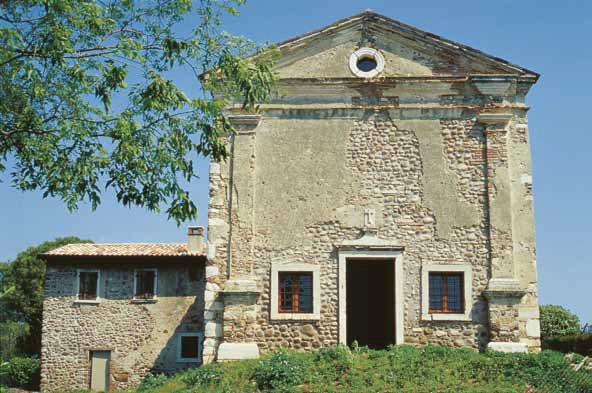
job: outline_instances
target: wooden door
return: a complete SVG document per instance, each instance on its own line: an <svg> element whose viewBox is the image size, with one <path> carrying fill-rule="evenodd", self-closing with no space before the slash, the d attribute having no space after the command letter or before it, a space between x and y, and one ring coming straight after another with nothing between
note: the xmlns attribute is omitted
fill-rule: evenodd
<svg viewBox="0 0 592 393"><path fill-rule="evenodd" d="M109 392L109 383L110 377L109 373L110 351L91 351L91 379L90 388L92 391L105 392Z"/></svg>

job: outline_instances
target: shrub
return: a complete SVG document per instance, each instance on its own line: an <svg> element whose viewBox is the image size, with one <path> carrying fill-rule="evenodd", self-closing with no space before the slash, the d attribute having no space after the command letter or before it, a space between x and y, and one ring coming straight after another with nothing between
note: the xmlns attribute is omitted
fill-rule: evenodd
<svg viewBox="0 0 592 393"><path fill-rule="evenodd" d="M307 365L306 354L299 354L282 349L280 349L272 355L260 361L254 373L254 378L258 388L264 391L279 388L284 388L297 385L304 382Z"/></svg>
<svg viewBox="0 0 592 393"><path fill-rule="evenodd" d="M588 333L578 333L569 335L546 338L542 340L542 345L543 349L549 349L567 353L571 353L571 352L587 356L592 356L592 334Z"/></svg>
<svg viewBox="0 0 592 393"><path fill-rule="evenodd" d="M14 321L6 321L0 323L0 362L6 362L15 357L23 356L22 348L24 347L24 341L29 333L29 328L28 324Z"/></svg>
<svg viewBox="0 0 592 393"><path fill-rule="evenodd" d="M17 387L27 389L36 390L39 388L40 378L40 359L21 357L16 357L1 365L0 370L0 378L1 384L11 387Z"/></svg>
<svg viewBox="0 0 592 393"><path fill-rule="evenodd" d="M560 306L554 305L545 305L540 307L541 338L545 340L549 338L580 333L580 326L579 318L568 310Z"/></svg>
<svg viewBox="0 0 592 393"><path fill-rule="evenodd" d="M202 366L188 371L182 375L181 380L185 383L190 386L206 386L211 385L220 381L222 377L222 370L220 364L210 364L208 365Z"/></svg>
<svg viewBox="0 0 592 393"><path fill-rule="evenodd" d="M136 391L136 393L146 393L152 390L162 386L169 381L169 377L165 374L157 374L153 375L150 375L145 378L139 386Z"/></svg>

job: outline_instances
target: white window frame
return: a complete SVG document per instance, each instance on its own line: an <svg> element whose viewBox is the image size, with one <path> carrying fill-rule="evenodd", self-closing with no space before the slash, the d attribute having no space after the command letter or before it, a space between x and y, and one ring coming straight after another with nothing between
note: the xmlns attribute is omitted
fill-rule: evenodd
<svg viewBox="0 0 592 393"><path fill-rule="evenodd" d="M134 276L133 295L132 301L136 302L153 302L157 300L157 296L158 270L157 268L138 268L133 271ZM136 298L137 287L138 279L138 271L154 271L154 294L153 298L149 299Z"/></svg>
<svg viewBox="0 0 592 393"><path fill-rule="evenodd" d="M422 299L422 321L472 321L472 285L473 279L472 266L464 264L427 264L422 266L422 279L421 283ZM463 301L464 307L464 313L429 313L429 272L442 272L463 273L463 277L464 297Z"/></svg>
<svg viewBox="0 0 592 393"><path fill-rule="evenodd" d="M177 333L177 362L182 363L201 363L202 359L203 341L203 332L184 332L182 333ZM181 358L182 350L182 337L198 337L198 352L197 350L198 358Z"/></svg>
<svg viewBox="0 0 592 393"><path fill-rule="evenodd" d="M83 268L77 269L76 282L76 298L75 303L82 303L95 304L100 302L100 293L101 285L100 287L101 279L101 269L94 269ZM92 273L97 272L97 287L96 292L97 294L96 299L91 300L83 299L79 299L80 291L80 273L87 272Z"/></svg>
<svg viewBox="0 0 592 393"><path fill-rule="evenodd" d="M271 320L320 320L321 293L320 276L320 265L297 263L286 264L278 263L272 263L271 268L270 303L271 301L270 314ZM279 313L279 307L278 291L279 289L279 274L285 272L312 272L313 278L313 313Z"/></svg>

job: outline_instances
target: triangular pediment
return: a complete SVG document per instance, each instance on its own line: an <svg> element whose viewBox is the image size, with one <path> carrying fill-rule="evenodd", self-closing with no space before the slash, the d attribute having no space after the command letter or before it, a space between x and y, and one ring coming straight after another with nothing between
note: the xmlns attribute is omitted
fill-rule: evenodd
<svg viewBox="0 0 592 393"><path fill-rule="evenodd" d="M350 55L364 46L376 49L384 56L384 70L380 73L379 77L420 77L443 76L494 75L511 75L532 77L536 80L539 76L534 72L466 46L418 29L370 11L365 12L339 21L320 29L285 41L277 45L281 53L275 69L280 78L348 78L355 77L349 66Z"/></svg>

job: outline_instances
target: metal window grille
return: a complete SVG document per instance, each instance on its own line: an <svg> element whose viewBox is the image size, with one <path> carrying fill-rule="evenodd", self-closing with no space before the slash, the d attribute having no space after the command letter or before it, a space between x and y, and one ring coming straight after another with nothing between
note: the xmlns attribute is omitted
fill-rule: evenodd
<svg viewBox="0 0 592 393"><path fill-rule="evenodd" d="M279 306L278 308L280 313L313 313L313 276L312 272L279 272Z"/></svg>
<svg viewBox="0 0 592 393"><path fill-rule="evenodd" d="M463 273L453 272L433 272L429 274L429 313L464 313L464 281Z"/></svg>

